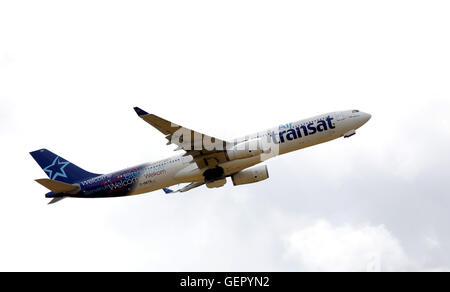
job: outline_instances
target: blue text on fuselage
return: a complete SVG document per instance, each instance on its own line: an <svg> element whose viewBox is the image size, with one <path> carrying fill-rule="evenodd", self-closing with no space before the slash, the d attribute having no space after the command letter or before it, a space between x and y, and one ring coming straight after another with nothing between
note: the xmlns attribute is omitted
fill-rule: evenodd
<svg viewBox="0 0 450 292"><path fill-rule="evenodd" d="M287 123L289 124L279 126L279 130L286 129L277 133L273 132L271 136L274 143L278 144L283 143L287 141L291 141L305 136L312 135L318 132L326 131L330 129L334 129L335 125L332 122L333 118L329 116L324 119L320 119L315 122L311 121L311 122L296 126L295 129L292 123Z"/></svg>

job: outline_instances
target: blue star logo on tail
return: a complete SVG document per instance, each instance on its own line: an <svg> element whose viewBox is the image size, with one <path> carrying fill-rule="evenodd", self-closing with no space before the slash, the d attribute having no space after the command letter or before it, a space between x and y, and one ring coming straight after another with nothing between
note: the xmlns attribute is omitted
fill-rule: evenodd
<svg viewBox="0 0 450 292"><path fill-rule="evenodd" d="M67 178L67 176L64 170L65 167L70 164L69 162L65 161L61 161L59 157L56 157L51 165L50 165L43 169L48 175L50 179L54 180L58 177Z"/></svg>

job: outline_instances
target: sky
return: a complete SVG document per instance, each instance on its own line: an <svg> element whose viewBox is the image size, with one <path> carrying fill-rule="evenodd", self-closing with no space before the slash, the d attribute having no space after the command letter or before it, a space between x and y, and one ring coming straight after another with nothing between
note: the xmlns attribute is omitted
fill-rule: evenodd
<svg viewBox="0 0 450 292"><path fill-rule="evenodd" d="M124 1L2 1L0 5L0 151L2 187L0 193L0 271L450 271L450 193L450 117L450 3L445 1ZM270 179L258 183L234 187L230 180L224 187L216 189L198 188L186 193L168 196L159 191L137 196L111 199L69 199L47 206L46 190L33 180L46 176L28 153L45 147L92 173L106 173L177 154L161 134L136 116L134 105L199 132L224 139L231 139L326 112L355 109L370 113L373 118L349 139L339 139L267 160Z"/></svg>

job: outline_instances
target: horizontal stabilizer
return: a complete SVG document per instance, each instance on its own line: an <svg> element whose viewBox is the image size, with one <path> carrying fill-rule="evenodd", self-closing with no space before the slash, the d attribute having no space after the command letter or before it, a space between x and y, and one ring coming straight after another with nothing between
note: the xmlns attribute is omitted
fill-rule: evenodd
<svg viewBox="0 0 450 292"><path fill-rule="evenodd" d="M78 185L74 185L65 183L59 181L43 178L45 179L36 179L36 181L51 191L56 194L61 193L76 193L80 188Z"/></svg>
<svg viewBox="0 0 450 292"><path fill-rule="evenodd" d="M48 205L56 203L64 199L66 197L57 197L53 198L48 204L50 204Z"/></svg>

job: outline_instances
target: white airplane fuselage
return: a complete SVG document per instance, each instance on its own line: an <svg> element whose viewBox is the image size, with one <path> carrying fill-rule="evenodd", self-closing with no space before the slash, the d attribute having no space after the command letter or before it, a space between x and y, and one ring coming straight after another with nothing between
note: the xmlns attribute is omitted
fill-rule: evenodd
<svg viewBox="0 0 450 292"><path fill-rule="evenodd" d="M204 184L209 188L222 186L226 183L227 177L231 177L234 185L238 185L257 182L268 178L267 166L254 166L273 157L342 137L351 137L355 131L370 119L371 115L355 110L348 111L333 112L286 124L239 138L233 141L234 148L240 145L247 145L253 141L258 141L259 145L258 151L245 151L246 156L237 156L235 152L228 154L227 150L219 152L226 155L227 159L217 160L216 165L210 165L205 157L206 165L200 163L192 156L187 154L174 156L159 161L143 164L130 168L108 174L100 175L88 173L44 148L30 153L48 175L50 179L42 179L37 181L53 191L45 195L57 201L64 197L96 198L101 197L113 197L135 195L150 192L164 188L165 192L173 192L165 188L182 183L191 183L187 188L177 190L182 192ZM147 115L142 110L138 109L138 114Z"/></svg>
<svg viewBox="0 0 450 292"><path fill-rule="evenodd" d="M279 145L278 153L264 154L258 155L242 159L228 161L219 165L224 171L224 176L229 176L240 171L258 164L270 158L304 148L322 143L342 137L347 133L360 127L370 119L371 115L361 112L344 111L329 113L290 123L236 139L237 142L242 142L255 137L272 140L273 145ZM163 160L142 165L119 172L126 173L133 169L139 169L140 175L134 179L130 178L129 184L134 186L127 195L133 195L145 193L169 187L178 184L196 181L200 182L204 180L203 173L206 169L200 169L190 156L177 155ZM283 131L294 130L303 125L305 126L320 120L326 121L327 117L331 117L333 128L327 126L328 130L318 131L314 134L305 135L301 128L302 137L285 137L286 133L282 135L284 142L279 141L280 135ZM274 142L272 138L266 137L275 134L278 144ZM108 177L116 177L118 172L105 175ZM135 183L131 182L135 179Z"/></svg>

